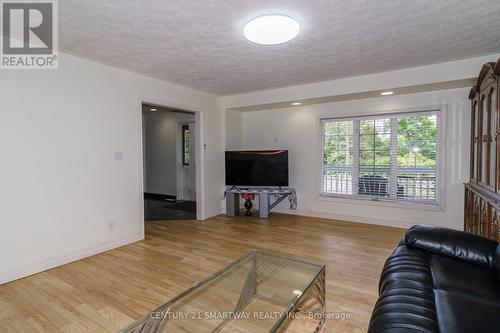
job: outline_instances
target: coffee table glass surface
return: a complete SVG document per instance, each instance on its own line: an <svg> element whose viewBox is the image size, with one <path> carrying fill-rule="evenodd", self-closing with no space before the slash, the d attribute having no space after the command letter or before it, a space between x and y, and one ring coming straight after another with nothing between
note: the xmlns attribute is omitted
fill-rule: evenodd
<svg viewBox="0 0 500 333"><path fill-rule="evenodd" d="M119 331L121 333L204 333L227 332L247 333L290 332L319 332L324 324L325 300L325 266L311 263L297 259L258 251L251 252L203 280L168 302Z"/></svg>

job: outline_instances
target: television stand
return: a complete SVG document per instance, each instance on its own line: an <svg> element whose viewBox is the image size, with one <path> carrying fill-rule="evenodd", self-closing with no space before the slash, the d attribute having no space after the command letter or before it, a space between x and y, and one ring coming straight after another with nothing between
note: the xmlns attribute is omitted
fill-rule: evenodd
<svg viewBox="0 0 500 333"><path fill-rule="evenodd" d="M226 201L226 212L227 216L238 216L240 213L240 195L246 193L251 194L255 194L259 196L259 217L264 218L268 218L270 211L287 197L290 203L290 209L295 210L297 206L296 190L292 188L261 188L257 187L251 188L238 188L233 186L233 187L226 189L224 194ZM271 202L271 198L275 198L275 202Z"/></svg>

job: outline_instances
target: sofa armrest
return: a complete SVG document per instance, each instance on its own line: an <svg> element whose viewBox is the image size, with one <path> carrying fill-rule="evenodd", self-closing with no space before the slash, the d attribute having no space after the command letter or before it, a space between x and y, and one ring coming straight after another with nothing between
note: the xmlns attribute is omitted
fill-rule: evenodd
<svg viewBox="0 0 500 333"><path fill-rule="evenodd" d="M405 239L406 245L442 255L451 257L472 263L489 267L493 267L493 259L498 243L492 240L460 231L429 225L414 225L406 232Z"/></svg>

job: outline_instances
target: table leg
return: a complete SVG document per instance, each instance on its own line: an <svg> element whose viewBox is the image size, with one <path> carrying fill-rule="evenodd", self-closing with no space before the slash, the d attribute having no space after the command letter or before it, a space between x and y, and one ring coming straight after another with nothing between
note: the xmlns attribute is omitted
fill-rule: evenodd
<svg viewBox="0 0 500 333"><path fill-rule="evenodd" d="M238 216L240 211L240 206L239 201L240 195L237 193L227 193L226 196L226 215L229 216Z"/></svg>
<svg viewBox="0 0 500 333"><path fill-rule="evenodd" d="M323 269L316 279L306 292L301 298L294 311L303 313L307 316L313 313L319 318L319 321L314 332L315 333L319 333L322 329L326 321L326 302L325 283L326 285L325 276L325 270Z"/></svg>
<svg viewBox="0 0 500 333"><path fill-rule="evenodd" d="M269 214L270 197L268 193L259 193L259 214L260 218L268 218Z"/></svg>

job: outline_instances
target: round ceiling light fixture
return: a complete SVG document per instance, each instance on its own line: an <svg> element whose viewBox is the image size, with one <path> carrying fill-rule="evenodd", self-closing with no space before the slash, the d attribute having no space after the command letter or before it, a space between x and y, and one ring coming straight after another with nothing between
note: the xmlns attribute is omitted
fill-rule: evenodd
<svg viewBox="0 0 500 333"><path fill-rule="evenodd" d="M300 27L299 23L289 16L281 15L263 15L265 16L260 16L253 19L247 23L244 29L244 36L252 42L263 45L275 45L285 43L295 38L300 33Z"/></svg>

